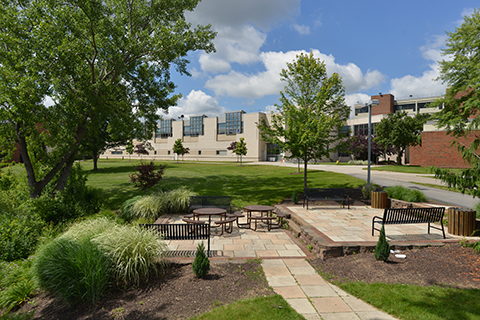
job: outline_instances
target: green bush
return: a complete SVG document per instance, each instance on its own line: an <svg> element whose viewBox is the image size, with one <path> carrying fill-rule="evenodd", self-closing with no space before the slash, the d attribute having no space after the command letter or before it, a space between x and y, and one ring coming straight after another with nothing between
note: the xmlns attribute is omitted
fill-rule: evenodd
<svg viewBox="0 0 480 320"><path fill-rule="evenodd" d="M196 193L184 187L182 187L177 189L164 193L167 199L167 203L168 209L164 212L171 213L187 213L189 209L190 196L195 196Z"/></svg>
<svg viewBox="0 0 480 320"><path fill-rule="evenodd" d="M299 200L299 197L296 189L295 188L292 194L291 199L294 204L297 204Z"/></svg>
<svg viewBox="0 0 480 320"><path fill-rule="evenodd" d="M160 215L166 212L167 205L168 203L166 197L162 196L164 193L157 193L159 194L144 196L133 203L131 210L132 214L132 218L145 218L149 220L155 221Z"/></svg>
<svg viewBox="0 0 480 320"><path fill-rule="evenodd" d="M31 271L32 259L31 259L8 263L6 262L0 262L0 307L4 312L8 312L15 307L34 295L36 288L32 273Z"/></svg>
<svg viewBox="0 0 480 320"><path fill-rule="evenodd" d="M41 196L33 200L33 205L35 209L45 222L51 222L55 224L61 223L81 217L91 215L99 211L102 202L102 198L98 190L86 185L87 175L81 168L78 162L71 170L66 187L63 191L52 191L53 183L46 188Z"/></svg>
<svg viewBox="0 0 480 320"><path fill-rule="evenodd" d="M73 224L61 237L67 238L75 240L81 240L86 239L90 240L103 232L113 228L117 225L113 220L103 217L101 218L93 219L89 219Z"/></svg>
<svg viewBox="0 0 480 320"><path fill-rule="evenodd" d="M402 186L391 186L393 187L389 187L385 188L385 191L387 191L389 199L390 198L406 201L409 202L425 202L429 200L427 198L421 191L417 190L412 190Z"/></svg>
<svg viewBox="0 0 480 320"><path fill-rule="evenodd" d="M197 247L196 256L192 265L193 271L195 275L199 278L205 278L208 273L210 269L210 265L208 257L205 254L205 249L204 244L202 241Z"/></svg>
<svg viewBox="0 0 480 320"><path fill-rule="evenodd" d="M0 260L7 261L12 261L26 258L34 252L38 239L42 233L42 228L46 226L42 219L37 215L27 210L14 214L10 214L0 213Z"/></svg>
<svg viewBox="0 0 480 320"><path fill-rule="evenodd" d="M384 225L382 225L382 227L380 231L380 234L379 239L376 246L374 254L376 260L387 261L390 254L390 247L386 239Z"/></svg>
<svg viewBox="0 0 480 320"><path fill-rule="evenodd" d="M480 201L476 203L474 208L476 212L476 218L479 219L480 219Z"/></svg>
<svg viewBox="0 0 480 320"><path fill-rule="evenodd" d="M110 258L114 266L114 276L117 281L125 284L132 283L138 285L141 280L148 279L150 272L155 270L155 261L167 248L165 244L159 241L158 237L151 232L141 228L137 225L129 226L122 226L116 225L116 226L103 232L91 240Z"/></svg>
<svg viewBox="0 0 480 320"><path fill-rule="evenodd" d="M160 215L167 213L187 213L189 206L189 201L190 197L196 194L192 191L184 187L166 192L161 191L153 194L141 197L135 197L125 201L122 207L123 213L127 220L138 219L142 218L154 222Z"/></svg>
<svg viewBox="0 0 480 320"><path fill-rule="evenodd" d="M41 288L53 293L71 304L76 303L93 304L99 299L106 289L111 276L112 263L105 253L99 249L96 245L87 238L79 240L74 240L67 237L59 237L39 249L37 256L34 262L33 269L35 275Z"/></svg>

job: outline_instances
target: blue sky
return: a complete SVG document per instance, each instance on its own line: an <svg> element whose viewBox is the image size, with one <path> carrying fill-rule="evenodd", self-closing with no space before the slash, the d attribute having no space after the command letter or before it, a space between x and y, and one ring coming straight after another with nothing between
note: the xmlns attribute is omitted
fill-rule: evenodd
<svg viewBox="0 0 480 320"><path fill-rule="evenodd" d="M225 111L244 110L248 112L269 111L274 109L274 104L279 103L279 93L284 86L278 73L302 51L307 52L313 51L316 57L325 61L329 75L334 72L341 74L346 90L346 103L352 107L356 102L367 102L372 94L393 93L396 98L432 96L444 93L446 85L434 80L438 75L437 61L449 58L441 56L441 49L445 47L446 31L452 32L463 22L463 16L473 13L477 1L449 0L356 1L352 0L323 1L317 0L203 0L194 11L187 13L187 19L194 24L211 24L218 35L214 41L217 52L208 55L203 52L193 52L188 57L191 62L188 68L193 77L171 75L177 86L176 92L183 95L177 106L170 108L167 117L189 116L205 114L209 116L222 115Z"/></svg>

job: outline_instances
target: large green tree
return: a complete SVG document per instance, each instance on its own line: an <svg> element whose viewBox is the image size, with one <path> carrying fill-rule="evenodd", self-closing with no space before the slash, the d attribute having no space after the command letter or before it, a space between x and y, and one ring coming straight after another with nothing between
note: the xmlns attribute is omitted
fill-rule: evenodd
<svg viewBox="0 0 480 320"><path fill-rule="evenodd" d="M342 138L339 133L349 116L350 108L346 106L344 100L345 90L340 76L335 73L328 77L325 63L314 57L313 53L307 54L302 53L280 73L281 79L286 83L284 91L280 92L280 105L276 105L277 113L272 114L270 124L263 118L258 125L262 139L266 142L276 144L292 158L301 158L304 163L304 189L307 189L307 165L310 160L328 157L336 142Z"/></svg>
<svg viewBox="0 0 480 320"><path fill-rule="evenodd" d="M418 114L414 116L408 116L407 112L403 111L403 112L392 113L388 114L386 118L383 118L380 122L376 124L375 129L376 136L373 141L387 148L394 146L397 153L397 164L401 165L403 156L407 147L421 144L421 132L423 131L423 127L429 115L424 114Z"/></svg>
<svg viewBox="0 0 480 320"><path fill-rule="evenodd" d="M55 181L55 190L62 190L66 183L72 164L87 136L94 139L106 123L110 132L123 132L134 131L139 139L148 138L148 132L153 132L159 119L158 110L174 105L180 96L173 94L175 87L169 76L173 66L181 74L188 74L186 56L190 50L214 51L212 40L216 34L207 26L192 27L185 19L184 12L195 8L200 0L63 0L3 0L0 10L0 120L2 127L0 134L0 148L11 153L17 142L26 169L32 197L38 197L50 182ZM51 97L55 103L47 107L43 102L46 97Z"/></svg>
<svg viewBox="0 0 480 320"><path fill-rule="evenodd" d="M453 32L447 32L446 48L443 53L447 58L439 62L440 70L439 80L449 86L444 97L435 101L431 106L443 106L442 110L434 115L438 127L444 130L450 135L457 138L455 143L465 160L471 164L470 168L462 172L455 174L440 168L435 169L436 177L445 181L449 186L458 187L464 192L468 190L475 196L480 196L480 157L477 153L480 143L480 137L476 134L472 144L466 146L457 139L477 132L480 126L480 97L480 11L476 8L471 16L465 16L462 25Z"/></svg>

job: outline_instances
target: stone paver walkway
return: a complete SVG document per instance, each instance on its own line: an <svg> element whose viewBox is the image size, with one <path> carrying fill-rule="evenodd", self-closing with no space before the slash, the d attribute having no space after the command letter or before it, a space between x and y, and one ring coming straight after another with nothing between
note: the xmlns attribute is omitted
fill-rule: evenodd
<svg viewBox="0 0 480 320"><path fill-rule="evenodd" d="M221 237L217 236L211 238L211 250L215 251L211 262L220 259L262 258L262 266L269 284L277 294L281 294L294 309L308 319L342 320L347 319L396 319L384 313L346 293L337 287L325 281L305 259L313 257L299 241L282 229L268 231L264 227L256 231L234 228L233 234L225 234ZM196 250L199 241L170 241L167 246L172 250ZM183 223L180 216L171 216L168 223Z"/></svg>

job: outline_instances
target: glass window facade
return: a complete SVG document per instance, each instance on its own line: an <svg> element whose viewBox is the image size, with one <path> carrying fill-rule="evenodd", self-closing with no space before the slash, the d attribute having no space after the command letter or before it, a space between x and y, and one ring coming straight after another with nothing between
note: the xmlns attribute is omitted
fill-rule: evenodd
<svg viewBox="0 0 480 320"><path fill-rule="evenodd" d="M360 135L368 135L368 123L366 124L354 125L354 134L355 136ZM375 127L376 123L372 123L371 134L375 134Z"/></svg>
<svg viewBox="0 0 480 320"><path fill-rule="evenodd" d="M201 115L203 116L197 116L191 117L189 121L189 125L185 125L184 128L183 133L184 131L184 136L195 136L204 135L204 121L203 119L207 116Z"/></svg>
<svg viewBox="0 0 480 320"><path fill-rule="evenodd" d="M174 120L175 119L171 119L167 120L163 120L159 122L159 126L157 129L156 134L156 138L165 138L172 137L173 133L172 127L172 123Z"/></svg>
<svg viewBox="0 0 480 320"><path fill-rule="evenodd" d="M416 110L416 106L415 103L411 103L409 104L395 105L395 111L411 110L415 111Z"/></svg>
<svg viewBox="0 0 480 320"><path fill-rule="evenodd" d="M230 112L225 114L226 118L225 127L225 133L228 134L234 134L243 133L243 119L242 114L243 116L244 111L239 111L237 112Z"/></svg>

